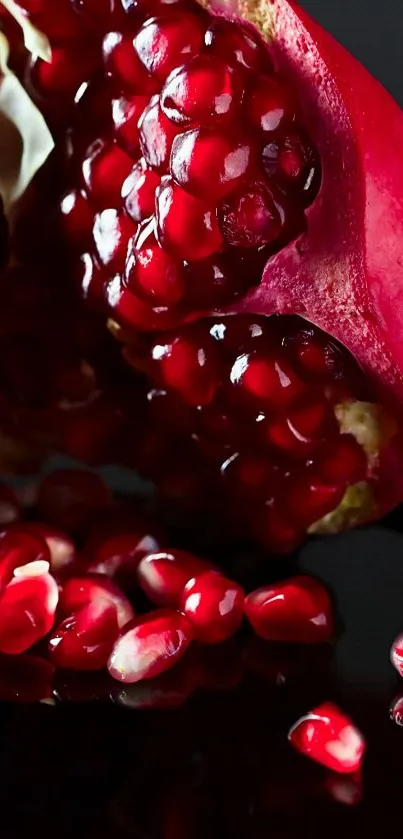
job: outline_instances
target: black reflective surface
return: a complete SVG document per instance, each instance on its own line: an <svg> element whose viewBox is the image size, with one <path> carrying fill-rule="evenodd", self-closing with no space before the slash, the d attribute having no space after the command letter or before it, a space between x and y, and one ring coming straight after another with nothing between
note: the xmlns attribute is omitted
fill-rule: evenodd
<svg viewBox="0 0 403 839"><path fill-rule="evenodd" d="M180 704L186 673L158 684L158 702L180 706L162 710L140 710L138 706L152 699L142 687L119 697L132 707L121 707L115 691L111 700L109 682L59 677L56 705L3 704L0 719L0 839L35 835L58 837L165 839L265 839L269 837L325 837L399 835L400 802L403 773L403 730L390 717L390 706L403 690L403 683L389 663L389 649L394 636L403 629L403 533L403 513L397 512L383 525L325 541L317 540L305 546L295 562L324 581L333 593L339 615L340 637L334 648L303 653L296 651L281 655L244 637L209 663L210 686ZM336 34L403 101L402 8L400 2L385 0L382 5L368 0L306 0L303 4ZM362 779L339 779L295 754L287 745L287 729L298 717L320 701L334 699L353 717L368 741ZM293 570L291 561L267 574L266 580Z"/></svg>

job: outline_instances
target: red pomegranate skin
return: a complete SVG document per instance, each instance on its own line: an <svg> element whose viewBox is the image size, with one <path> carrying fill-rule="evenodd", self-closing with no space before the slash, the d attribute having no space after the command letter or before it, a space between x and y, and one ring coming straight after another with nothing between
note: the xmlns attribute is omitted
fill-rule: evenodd
<svg viewBox="0 0 403 839"><path fill-rule="evenodd" d="M318 197L306 211L308 224L304 237L286 246L269 260L260 284L234 305L230 310L267 314L276 312L300 314L340 340L381 385L391 388L398 399L403 397L403 170L400 151L403 140L403 112L386 90L368 72L364 67L292 0L273 0L268 5L273 35L270 50L276 67L295 91L311 137L321 157L322 183Z"/></svg>

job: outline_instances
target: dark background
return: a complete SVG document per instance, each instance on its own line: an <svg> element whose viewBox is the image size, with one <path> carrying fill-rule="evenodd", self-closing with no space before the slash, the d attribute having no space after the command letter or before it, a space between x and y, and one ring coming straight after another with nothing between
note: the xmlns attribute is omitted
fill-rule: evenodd
<svg viewBox="0 0 403 839"><path fill-rule="evenodd" d="M199 693L182 706L166 712L121 708L117 702L105 701L105 686L61 679L56 706L3 705L0 720L0 839L33 835L63 837L159 839L267 839L274 837L358 837L392 833L387 824L395 820L399 836L400 805L403 774L403 731L390 717L389 707L403 685L389 663L389 649L394 636L403 629L403 523L403 514L399 511L381 525L338 537L310 542L296 559L264 571L264 581L294 570L295 563L324 580L335 598L341 636L332 653L261 655L255 668L230 691L232 676L221 661L216 664L215 690ZM397 0L303 0L303 6L334 34L403 102L403 5ZM344 784L290 751L285 737L289 726L302 714L326 698L336 701L353 717L365 735L368 745L362 780ZM143 694L129 691L129 704L138 705ZM248 557L237 557L238 567L248 567Z"/></svg>

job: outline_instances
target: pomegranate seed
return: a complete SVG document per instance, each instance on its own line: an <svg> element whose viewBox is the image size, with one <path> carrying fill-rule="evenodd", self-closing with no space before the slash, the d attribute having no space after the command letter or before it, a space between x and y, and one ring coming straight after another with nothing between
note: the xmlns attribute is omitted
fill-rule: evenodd
<svg viewBox="0 0 403 839"><path fill-rule="evenodd" d="M319 449L316 454L315 461L315 471L320 480L329 484L339 484L354 483L358 481L363 480L367 477L368 468L366 456L364 451L352 435L347 434L343 434L339 439L334 441L330 450L327 444L323 444L323 450Z"/></svg>
<svg viewBox="0 0 403 839"><path fill-rule="evenodd" d="M289 481L286 491L286 501L291 522L298 522L305 527L309 526L337 508L343 499L345 487L324 485L307 471L303 474L299 475Z"/></svg>
<svg viewBox="0 0 403 839"><path fill-rule="evenodd" d="M218 226L215 211L211 206L189 195L168 178L164 178L156 193L156 213L158 228L158 235L162 245L176 254L178 258L191 261L196 261L207 257L219 250L222 244L222 239Z"/></svg>
<svg viewBox="0 0 403 839"><path fill-rule="evenodd" d="M220 369L215 345L210 335L196 335L188 338L185 334L177 337L173 337L165 344L155 343L152 350L152 357L158 364L165 385L176 390L187 404L196 406L208 404L212 400L219 383Z"/></svg>
<svg viewBox="0 0 403 839"><path fill-rule="evenodd" d="M247 118L253 127L261 130L266 134L271 134L282 129L283 125L294 120L294 105L289 90L272 78L263 75L254 78L249 85L247 91L245 107Z"/></svg>
<svg viewBox="0 0 403 839"><path fill-rule="evenodd" d="M283 205L284 199L271 190L268 183L261 181L254 181L249 184L247 189L244 187L234 194L230 196L220 205L218 216L221 231L226 242L231 246L246 248L255 248L275 242L282 234L287 216Z"/></svg>
<svg viewBox="0 0 403 839"><path fill-rule="evenodd" d="M119 0L73 0L73 6L84 18L88 22L95 26L102 32L120 24L124 25L125 18L122 6Z"/></svg>
<svg viewBox="0 0 403 839"><path fill-rule="evenodd" d="M96 251L100 264L112 274L123 273L126 262L126 256L129 242L136 232L136 226L123 210L107 209L95 216L93 231L93 237Z"/></svg>
<svg viewBox="0 0 403 839"><path fill-rule="evenodd" d="M159 549L159 539L145 527L143 531L119 534L106 539L94 550L94 554L87 568L88 573L104 574L114 579L121 580L123 588L132 588L137 582L137 574L139 565L145 555Z"/></svg>
<svg viewBox="0 0 403 839"><path fill-rule="evenodd" d="M148 103L148 97L139 95L134 95L129 98L122 96L112 101L112 116L114 127L114 133L118 142L122 147L130 156L134 157L139 155L140 147L140 137L138 123L141 116Z"/></svg>
<svg viewBox="0 0 403 839"><path fill-rule="evenodd" d="M145 616L135 619L124 631L115 644L108 663L108 670L111 676L121 682L128 684L157 676L169 669L183 656L192 639L192 628L186 617L179 612L167 610L157 610Z"/></svg>
<svg viewBox="0 0 403 839"><path fill-rule="evenodd" d="M293 457L301 456L306 457L317 443L324 437L332 434L333 430L337 430L335 419L326 397L309 398L305 396L303 400L295 402L284 415L278 415L261 426L264 437L271 445Z"/></svg>
<svg viewBox="0 0 403 839"><path fill-rule="evenodd" d="M124 181L130 173L133 165L131 158L115 144L110 144L98 139L89 149L83 163L82 169L84 181L91 198L100 209L113 208L119 209L121 202L121 192Z"/></svg>
<svg viewBox="0 0 403 839"><path fill-rule="evenodd" d="M112 279L105 287L105 294L106 300L115 316L124 323L139 330L149 331L153 332L162 329L170 328L177 320L177 311L161 307L154 309L143 301L129 290L124 283L122 278L118 276Z"/></svg>
<svg viewBox="0 0 403 839"><path fill-rule="evenodd" d="M183 125L195 122L204 126L211 123L221 122L234 117L239 109L244 90L243 76L239 69L230 66L218 58L201 54L195 57L170 75L161 93L161 106L163 111L172 122Z"/></svg>
<svg viewBox="0 0 403 839"><path fill-rule="evenodd" d="M38 560L14 571L16 575L4 590L0 598L0 651L9 654L19 654L27 650L48 634L53 625L59 594L57 584L48 572L49 563Z"/></svg>
<svg viewBox="0 0 403 839"><path fill-rule="evenodd" d="M104 601L107 604L112 604L115 608L119 628L123 627L133 619L134 611L130 603L121 590L109 578L102 574L87 574L83 576L74 577L66 581L60 595L60 609L67 615L74 614L90 604Z"/></svg>
<svg viewBox="0 0 403 839"><path fill-rule="evenodd" d="M393 642L390 655L392 664L396 669L398 671L399 675L403 676L403 635L399 635Z"/></svg>
<svg viewBox="0 0 403 839"><path fill-rule="evenodd" d="M263 167L269 179L276 178L286 189L290 190L300 197L305 207L310 205L316 197L320 188L321 176L320 165L318 155L301 129L289 131L278 141L271 141L264 147L262 155Z"/></svg>
<svg viewBox="0 0 403 839"><path fill-rule="evenodd" d="M30 533L23 523L5 532L0 539L0 592L11 580L16 568L38 561L50 562L50 554L48 546L42 536L43 535Z"/></svg>
<svg viewBox="0 0 403 839"><path fill-rule="evenodd" d="M52 687L54 675L54 667L47 661L41 658L30 655L11 657L7 655L0 655L0 700L4 702L33 703L52 699Z"/></svg>
<svg viewBox="0 0 403 839"><path fill-rule="evenodd" d="M256 633L267 640L291 643L320 643L327 640L333 633L333 618L330 598L325 588L313 578L301 575L294 578L269 585L256 590L246 597L244 606L246 615Z"/></svg>
<svg viewBox="0 0 403 839"><path fill-rule="evenodd" d="M105 668L119 632L116 608L113 603L102 599L98 601L93 600L70 617L64 620L53 632L49 641L49 652L51 660L56 667L75 670L97 670Z"/></svg>
<svg viewBox="0 0 403 839"><path fill-rule="evenodd" d="M291 743L298 751L334 771L341 773L349 773L356 772L360 767L363 759L365 748L365 742L363 737L347 716L333 703L327 702L319 706L300 719L291 729L288 736Z"/></svg>
<svg viewBox="0 0 403 839"><path fill-rule="evenodd" d="M303 538L303 529L301 524L294 521L291 515L286 512L283 508L281 502L276 504L270 497L269 502L265 504L262 510L255 514L252 523L252 528L255 538L262 544L275 554L282 554L291 552L299 545Z"/></svg>
<svg viewBox="0 0 403 839"><path fill-rule="evenodd" d="M105 37L103 43L103 48L104 64L106 72L114 78L121 85L124 90L142 95L151 94L156 91L156 86L154 81L146 71L134 48L133 38L125 35L119 32L109 32Z"/></svg>
<svg viewBox="0 0 403 839"><path fill-rule="evenodd" d="M74 565L76 558L76 550L74 542L71 537L62 531L47 524L29 521L21 523L15 531L15 537L17 542L21 537L21 548L25 553L25 563L21 561L17 564L19 565L42 559L49 561L52 574L56 577L65 572ZM31 535L35 541L25 539L26 534ZM44 549L43 542L47 546L48 552ZM0 542L0 557L1 555L1 546L2 542ZM29 554L26 552L29 548ZM11 536L12 532L8 535Z"/></svg>
<svg viewBox="0 0 403 839"><path fill-rule="evenodd" d="M91 77L97 69L98 57L95 51L89 47L87 42L76 41L76 43L57 46L52 47L52 58L50 63L44 61L36 56L32 57L28 69L28 87L32 86L33 90L40 98L45 100L50 99L56 101L59 106L72 103L77 92L84 79Z"/></svg>
<svg viewBox="0 0 403 839"><path fill-rule="evenodd" d="M141 159L133 169L131 173L124 183L122 190L122 196L124 200L127 213L135 222L139 223L153 215L155 206L155 192L161 180L159 175L152 169L148 167L144 159Z"/></svg>
<svg viewBox="0 0 403 839"><path fill-rule="evenodd" d="M278 472L269 460L263 458L261 454L249 453L244 452L242 453L237 452L235 455L231 455L221 466L221 474L223 478L228 486L228 491L234 498L238 497L244 500L262 497L262 495L270 495L279 480Z"/></svg>
<svg viewBox="0 0 403 839"><path fill-rule="evenodd" d="M167 171L172 144L178 130L167 118L161 110L158 96L152 98L143 112L138 124L141 150L148 165L162 172Z"/></svg>
<svg viewBox="0 0 403 839"><path fill-rule="evenodd" d="M170 72L193 56L199 53L203 42L204 30L202 18L190 13L179 14L171 13L159 18L152 18L144 23L134 40L134 45L140 60L148 72L161 82L165 81Z"/></svg>
<svg viewBox="0 0 403 839"><path fill-rule="evenodd" d="M80 190L72 190L63 197L61 204L62 224L68 238L69 244L81 251L87 248L91 243L92 231L94 220L94 212L84 192Z"/></svg>
<svg viewBox="0 0 403 839"><path fill-rule="evenodd" d="M45 476L38 488L37 504L43 518L51 524L67 532L78 532L88 527L92 520L108 507L110 503L110 496L109 491L100 477L94 473L84 470L57 470Z"/></svg>
<svg viewBox="0 0 403 839"><path fill-rule="evenodd" d="M246 25L239 22L233 22L226 20L222 17L214 17L205 35L205 43L208 49L207 55L211 53L232 65L240 64L244 67L257 73L270 71L272 67L268 52L267 46L255 30Z"/></svg>
<svg viewBox="0 0 403 839"><path fill-rule="evenodd" d="M357 806L362 800L363 794L361 773L359 772L346 776L341 776L331 773L326 777L324 786L326 791L332 798L335 801L346 806Z"/></svg>
<svg viewBox="0 0 403 839"><path fill-rule="evenodd" d="M21 510L19 502L15 493L12 488L5 484L0 483L0 527L17 522L21 517Z"/></svg>
<svg viewBox="0 0 403 839"><path fill-rule="evenodd" d="M161 606L175 608L179 606L183 590L189 581L197 575L210 568L209 564L186 552L178 550L152 553L142 559L138 567L138 577L140 585L151 602Z"/></svg>
<svg viewBox="0 0 403 839"><path fill-rule="evenodd" d="M295 400L305 390L302 381L285 359L278 356L274 357L267 353L255 353L244 353L237 357L230 372L230 380L234 387L234 398L255 410L257 407L284 408Z"/></svg>
<svg viewBox="0 0 403 839"><path fill-rule="evenodd" d="M391 720L399 726L403 726L403 696L400 695L394 699L390 707L389 713Z"/></svg>
<svg viewBox="0 0 403 839"><path fill-rule="evenodd" d="M57 9L55 7L53 0L21 0L17 5L27 12L32 23L41 31L45 33L52 42L61 40L66 41L73 40L82 36L80 22L70 4L70 0L58 0Z"/></svg>
<svg viewBox="0 0 403 839"><path fill-rule="evenodd" d="M132 247L129 251L125 274L125 280L129 288L154 306L166 306L177 303L183 298L185 293L184 272L182 264L163 249L156 240L154 220L150 220L140 229Z"/></svg>
<svg viewBox="0 0 403 839"><path fill-rule="evenodd" d="M183 592L181 600L181 608L192 625L196 638L204 643L213 644L219 643L233 636L241 624L243 613L244 592L240 586L214 571L209 571L189 581Z"/></svg>
<svg viewBox="0 0 403 839"><path fill-rule="evenodd" d="M176 183L197 198L211 201L216 201L233 191L248 172L253 162L253 148L248 140L234 136L230 137L216 129L200 127L177 135L173 141L170 162L170 168L171 174ZM209 177L206 181L206 171L210 172Z"/></svg>

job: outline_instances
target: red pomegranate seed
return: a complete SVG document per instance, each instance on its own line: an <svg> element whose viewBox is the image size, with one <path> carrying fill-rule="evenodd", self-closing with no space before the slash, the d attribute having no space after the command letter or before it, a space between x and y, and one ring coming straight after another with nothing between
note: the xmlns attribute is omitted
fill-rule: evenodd
<svg viewBox="0 0 403 839"><path fill-rule="evenodd" d="M76 560L76 549L73 539L68 535L62 531L47 524L39 522L24 521L15 529L16 539L21 538L21 546L25 551L25 563L19 561L19 565L41 559L49 561L52 574L57 577L65 572L73 566ZM37 548L33 541L28 542L25 538L26 534L31 535L36 541ZM43 543L47 545L48 553L44 550ZM27 551L29 544L31 544L28 557ZM1 543L0 541L0 557L1 555Z"/></svg>
<svg viewBox="0 0 403 839"><path fill-rule="evenodd" d="M284 510L281 503L274 503L272 494L267 504L264 505L263 509L255 514L252 520L252 532L257 540L275 554L282 554L291 552L300 544L303 538L303 528L301 524L293 520L293 517Z"/></svg>
<svg viewBox="0 0 403 839"><path fill-rule="evenodd" d="M362 780L362 776L360 771L347 776L336 775L330 772L325 779L324 788L334 801L345 806L356 806L361 802L363 797Z"/></svg>
<svg viewBox="0 0 403 839"><path fill-rule="evenodd" d="M191 623L196 638L204 643L213 644L219 643L233 636L241 624L243 613L244 592L240 586L215 571L209 571L189 581L183 592L181 600L181 609Z"/></svg>
<svg viewBox="0 0 403 839"><path fill-rule="evenodd" d="M363 759L365 748L364 738L352 722L335 704L328 702L319 706L300 719L291 729L288 736L292 746L308 757L339 773L349 773L356 772L360 767Z"/></svg>
<svg viewBox="0 0 403 839"><path fill-rule="evenodd" d="M52 699L52 689L54 674L54 668L47 660L31 655L16 656L0 655L0 701L5 702L30 703L45 702Z"/></svg>
<svg viewBox="0 0 403 839"><path fill-rule="evenodd" d="M0 527L17 522L21 517L21 509L20 504L15 493L11 487L5 484L0 483Z"/></svg>
<svg viewBox="0 0 403 839"><path fill-rule="evenodd" d="M26 528L25 524L21 523L3 533L0 539L0 592L9 583L13 576L15 569L38 561L50 562L50 552L45 540L41 534L29 532L29 527Z"/></svg>
<svg viewBox="0 0 403 839"><path fill-rule="evenodd" d="M244 607L246 615L256 633L267 640L294 643L311 644L325 642L333 633L333 618L330 598L325 588L313 578L302 575L257 589L246 597Z"/></svg>
<svg viewBox="0 0 403 839"><path fill-rule="evenodd" d="M394 641L392 645L390 656L391 656L391 661L393 665L401 676L403 676L403 635L399 635Z"/></svg>
<svg viewBox="0 0 403 839"><path fill-rule="evenodd" d="M254 149L249 140L244 138L239 138L232 131L230 136L218 129L201 127L187 131L176 136L173 142L170 160L170 172L175 182L195 197L213 202L221 199L236 188L248 172L253 164ZM206 172L210 174L206 180Z"/></svg>
<svg viewBox="0 0 403 839"><path fill-rule="evenodd" d="M186 651L192 639L193 634L191 625L185 616L179 612L167 610L157 610L148 614L135 619L123 632L115 644L108 663L108 670L111 676L121 682L128 684L157 676L174 666Z"/></svg>
<svg viewBox="0 0 403 839"><path fill-rule="evenodd" d="M142 95L150 95L156 92L157 87L154 80L146 71L134 48L133 39L130 35L125 35L120 32L109 32L105 37L103 43L103 48L104 64L106 72L114 78L121 85L124 90Z"/></svg>
<svg viewBox="0 0 403 839"><path fill-rule="evenodd" d="M396 723L399 727L403 726L403 696L399 695L400 696L395 697L390 707L389 712L390 717L392 721Z"/></svg>
<svg viewBox="0 0 403 839"><path fill-rule="evenodd" d="M337 508L343 499L345 489L345 485L324 485L307 471L297 476L288 483L286 490L286 502L289 513L290 520L303 526L307 527L317 521Z"/></svg>
<svg viewBox="0 0 403 839"><path fill-rule="evenodd" d="M172 122L183 125L195 122L204 126L208 124L225 121L236 116L240 106L244 90L244 82L243 75L239 69L229 66L220 58L201 54L195 57L170 75L161 93L161 109Z"/></svg>
<svg viewBox="0 0 403 839"><path fill-rule="evenodd" d="M38 488L37 504L43 519L69 533L81 531L89 526L95 518L108 508L111 499L109 491L102 479L97 474L84 470L57 470L45 476Z"/></svg>
<svg viewBox="0 0 403 839"><path fill-rule="evenodd" d="M112 115L115 137L124 150L133 157L139 156L140 146L140 137L138 123L141 116L148 103L149 99L148 96L134 95L129 98L122 96L112 101Z"/></svg>
<svg viewBox="0 0 403 839"><path fill-rule="evenodd" d="M104 32L114 27L125 23L125 15L120 0L73 0L73 6L83 17L85 21L95 26L102 32Z"/></svg>
<svg viewBox="0 0 403 839"><path fill-rule="evenodd" d="M92 601L62 622L52 633L49 643L49 652L52 663L59 668L87 671L105 669L114 644L119 634L119 628L116 608L112 602L101 599Z"/></svg>
<svg viewBox="0 0 403 839"><path fill-rule="evenodd" d="M133 163L129 155L115 144L105 142L98 139L88 150L82 166L83 177L85 185L89 192L91 199L100 209L113 208L119 209L121 205L121 194L123 183L131 171Z"/></svg>
<svg viewBox="0 0 403 839"><path fill-rule="evenodd" d="M185 12L181 14L173 13L151 19L145 22L134 39L134 45L140 60L148 72L161 82L165 81L170 72L200 52L203 41L204 29L202 17Z"/></svg>
<svg viewBox="0 0 403 839"><path fill-rule="evenodd" d="M218 214L220 229L226 242L230 245L241 248L255 248L274 243L283 232L287 216L283 197L271 190L269 184L260 180L249 183L246 189L244 185L240 190L223 201L219 208Z"/></svg>
<svg viewBox="0 0 403 839"><path fill-rule="evenodd" d="M155 192L161 180L159 175L152 169L148 167L145 160L141 159L135 166L123 185L122 191L122 195L127 213L135 222L139 223L149 218L153 215L155 207Z"/></svg>
<svg viewBox="0 0 403 839"><path fill-rule="evenodd" d="M67 615L74 614L89 604L103 601L114 606L117 616L119 629L123 627L134 618L134 611L129 601L115 583L103 574L85 574L85 576L78 576L67 580L62 589L60 596L60 609Z"/></svg>
<svg viewBox="0 0 403 839"><path fill-rule="evenodd" d="M158 236L162 245L177 255L177 257L191 262L206 258L219 250L222 245L222 237L220 233L214 208L188 194L168 178L164 178L156 192L156 213L158 229Z"/></svg>
<svg viewBox="0 0 403 839"><path fill-rule="evenodd" d="M138 125L141 150L148 165L162 172L167 172L172 144L178 130L167 118L161 110L158 95L150 99L149 105L144 110Z"/></svg>
<svg viewBox="0 0 403 839"><path fill-rule="evenodd" d="M97 256L101 265L108 270L109 275L123 273L125 267L127 252L130 240L136 233L136 226L123 210L107 209L95 216L93 228L93 237Z"/></svg>
<svg viewBox="0 0 403 839"><path fill-rule="evenodd" d="M56 101L59 106L66 104L73 103L74 97L82 83L93 75L97 68L98 58L96 51L89 47L87 42L77 41L73 44L60 45L52 47L52 58L50 64L35 56L31 59L28 71L28 86L32 86L35 93L42 99L50 99Z"/></svg>
<svg viewBox="0 0 403 839"><path fill-rule="evenodd" d="M69 246L75 247L81 252L91 245L92 231L94 220L94 210L91 206L84 192L80 190L73 190L65 195L61 202L62 225L69 242Z"/></svg>
<svg viewBox="0 0 403 839"><path fill-rule="evenodd" d="M138 567L138 577L140 585L151 602L161 606L175 608L179 606L183 590L189 581L197 575L211 568L209 564L187 552L176 550L150 554L142 559Z"/></svg>
<svg viewBox="0 0 403 839"><path fill-rule="evenodd" d="M325 397L305 396L303 400L295 402L285 414L276 416L266 423L262 423L262 433L269 444L293 457L303 456L307 457L315 445L325 436L332 436L333 432L338 433L335 418L328 401Z"/></svg>
<svg viewBox="0 0 403 839"><path fill-rule="evenodd" d="M117 276L112 279L105 287L105 298L112 312L120 321L137 330L142 330L146 332L152 332L169 328L177 322L177 311L163 307L159 307L154 309L129 290L121 277Z"/></svg>
<svg viewBox="0 0 403 839"><path fill-rule="evenodd" d="M227 485L227 490L232 497L238 497L244 500L270 496L279 481L278 471L269 460L265 459L260 453L248 452L237 453L229 457L221 466L221 474Z"/></svg>
<svg viewBox="0 0 403 839"><path fill-rule="evenodd" d="M282 129L283 125L293 121L295 108L289 90L274 79L267 76L262 75L252 79L248 86L246 95L245 110L248 120L253 127L261 130L267 135Z"/></svg>
<svg viewBox="0 0 403 839"><path fill-rule="evenodd" d="M333 440L331 449L326 443L315 454L315 472L319 479L325 483L332 484L343 484L347 483L351 484L363 480L367 477L368 469L366 454L354 437L348 434L342 434L338 440Z"/></svg>
<svg viewBox="0 0 403 839"><path fill-rule="evenodd" d="M255 30L248 26L239 22L231 22L222 17L214 17L205 35L205 43L208 49L207 56L211 53L232 65L240 65L256 73L270 72L272 68L267 46Z"/></svg>
<svg viewBox="0 0 403 839"><path fill-rule="evenodd" d="M236 358L230 373L230 380L233 386L233 398L238 399L247 406L254 410L258 407L269 407L273 409L285 408L296 400L298 396L304 392L304 385L299 376L284 357L274 356L267 352L263 353L254 352L240 355Z"/></svg>
<svg viewBox="0 0 403 839"><path fill-rule="evenodd" d="M150 552L158 550L159 546L159 539L145 527L137 533L125 533L113 536L105 540L94 550L92 558L86 570L90 573L103 574L111 578L121 581L123 588L132 588L137 582L138 567L144 556Z"/></svg>
<svg viewBox="0 0 403 839"><path fill-rule="evenodd" d="M57 8L55 8L54 0L21 0L16 4L27 12L32 23L41 31L45 33L52 42L61 40L66 41L82 37L82 31L80 22L71 5L70 0L58 0Z"/></svg>
<svg viewBox="0 0 403 839"><path fill-rule="evenodd" d="M53 625L59 594L57 584L48 572L49 568L49 563L42 561L36 561L15 570L15 576L5 589L0 598L0 651L9 654L19 654L27 650L48 634Z"/></svg>
<svg viewBox="0 0 403 839"><path fill-rule="evenodd" d="M263 167L269 179L274 178L286 188L301 198L304 206L309 206L317 195L320 187L321 177L320 164L318 156L310 142L300 128L289 131L279 140L269 142L264 148L262 154Z"/></svg>
<svg viewBox="0 0 403 839"><path fill-rule="evenodd" d="M153 219L140 228L137 236L129 250L125 273L125 280L128 287L153 306L168 306L180 302L185 294L185 276L182 263L173 257L161 247L155 237L155 223Z"/></svg>
<svg viewBox="0 0 403 839"><path fill-rule="evenodd" d="M212 400L220 381L221 368L215 344L209 335L197 334L187 337L186 334L168 339L166 344L154 343L152 351L152 358L158 363L159 369L165 385L176 390L187 404L195 406L208 404Z"/></svg>

